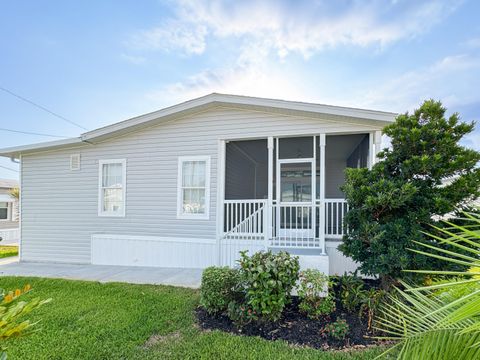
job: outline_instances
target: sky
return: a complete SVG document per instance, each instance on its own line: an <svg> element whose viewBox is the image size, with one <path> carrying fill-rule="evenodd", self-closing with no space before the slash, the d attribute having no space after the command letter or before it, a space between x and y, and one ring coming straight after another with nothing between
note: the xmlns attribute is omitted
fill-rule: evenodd
<svg viewBox="0 0 480 360"><path fill-rule="evenodd" d="M216 1L102 0L96 1L0 0L0 129L48 134L52 136L29 135L0 130L0 148L77 136L86 130L90 130L213 92L266 97L399 112L412 111L425 99L439 99L452 112L458 112L465 121L480 120L480 1L339 0L335 1ZM18 178L18 165L0 157L0 178ZM465 145L480 150L480 128L463 140ZM61 119L14 96L5 89L44 107L68 120Z"/></svg>

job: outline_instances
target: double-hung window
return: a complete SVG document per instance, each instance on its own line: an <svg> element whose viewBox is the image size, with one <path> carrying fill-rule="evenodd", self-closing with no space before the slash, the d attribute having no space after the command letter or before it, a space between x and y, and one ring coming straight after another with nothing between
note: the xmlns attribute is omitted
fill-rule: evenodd
<svg viewBox="0 0 480 360"><path fill-rule="evenodd" d="M9 203L7 202L0 202L0 221L5 221L9 220Z"/></svg>
<svg viewBox="0 0 480 360"><path fill-rule="evenodd" d="M99 216L125 216L125 201L126 179L126 159L121 159L119 160L100 160L99 165Z"/></svg>
<svg viewBox="0 0 480 360"><path fill-rule="evenodd" d="M177 218L198 219L209 219L210 176L210 156L192 156L190 157L180 157L178 164L178 185Z"/></svg>

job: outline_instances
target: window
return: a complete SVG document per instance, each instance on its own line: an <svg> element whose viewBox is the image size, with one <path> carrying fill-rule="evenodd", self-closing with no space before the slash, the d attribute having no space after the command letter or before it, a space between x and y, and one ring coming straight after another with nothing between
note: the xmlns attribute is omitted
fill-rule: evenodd
<svg viewBox="0 0 480 360"><path fill-rule="evenodd" d="M193 157L180 157L178 165L178 185L177 214L178 218L205 219L209 219L210 165L210 157L206 156L195 156Z"/></svg>
<svg viewBox="0 0 480 360"><path fill-rule="evenodd" d="M9 210L8 202L0 202L0 221L3 220L8 220Z"/></svg>
<svg viewBox="0 0 480 360"><path fill-rule="evenodd" d="M125 216L125 195L126 173L126 160L122 159L123 160L101 160L99 163L99 216Z"/></svg>

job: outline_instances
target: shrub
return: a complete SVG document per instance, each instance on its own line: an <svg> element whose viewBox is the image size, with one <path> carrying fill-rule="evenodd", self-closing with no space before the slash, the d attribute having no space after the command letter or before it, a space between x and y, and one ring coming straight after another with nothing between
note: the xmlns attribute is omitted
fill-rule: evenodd
<svg viewBox="0 0 480 360"><path fill-rule="evenodd" d="M30 285L26 285L23 290L19 289L7 293L2 289L0 289L0 359L3 360L7 358L6 349L1 343L3 341L10 338L28 335L33 332L32 328L35 323L31 323L30 320L23 320L19 322L18 319L29 313L35 309L52 300L51 299L41 300L37 298L27 301L19 301L20 297L31 290Z"/></svg>
<svg viewBox="0 0 480 360"><path fill-rule="evenodd" d="M307 270L300 272L298 291L298 295L301 301L300 300L299 308L301 312L306 314L310 319L317 319L321 316L331 314L335 309L335 303L334 294L332 290L332 284L329 280L328 276L316 269L307 269Z"/></svg>
<svg viewBox="0 0 480 360"><path fill-rule="evenodd" d="M207 268L203 271L200 293L200 303L202 307L204 307L209 314L219 313L227 310L228 304L236 299L240 282L240 278L238 270L225 267L216 267L212 266Z"/></svg>
<svg viewBox="0 0 480 360"><path fill-rule="evenodd" d="M235 301L231 301L228 305L228 309L227 314L231 321L238 327L243 327L252 321L258 320L258 316L256 312L247 304L243 302Z"/></svg>
<svg viewBox="0 0 480 360"><path fill-rule="evenodd" d="M372 322L378 311L383 302L387 299L387 294L388 294L385 290L372 288L370 290L362 292L364 293L361 305L360 306L359 317L361 318L365 316L367 318L368 330L372 330Z"/></svg>
<svg viewBox="0 0 480 360"><path fill-rule="evenodd" d="M279 319L286 304L291 300L290 293L298 278L299 266L298 258L291 255L285 252L279 252L277 255L270 252L258 252L249 257L246 252L241 252L241 257L239 261L243 280L245 281L245 295L246 307L256 314L259 320L276 321Z"/></svg>
<svg viewBox="0 0 480 360"><path fill-rule="evenodd" d="M365 297L365 292L363 280L358 277L354 274L349 275L345 274L338 278L340 296L340 300L344 309L349 312L352 313L358 310L362 303Z"/></svg>
<svg viewBox="0 0 480 360"><path fill-rule="evenodd" d="M349 330L349 326L346 321L345 319L339 319L334 322L326 325L324 326L322 333L332 338L339 340L341 340L345 338Z"/></svg>

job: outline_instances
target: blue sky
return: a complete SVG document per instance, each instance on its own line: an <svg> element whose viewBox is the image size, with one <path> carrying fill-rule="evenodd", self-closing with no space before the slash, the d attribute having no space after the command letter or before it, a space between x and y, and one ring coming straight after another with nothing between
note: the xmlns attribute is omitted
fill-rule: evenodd
<svg viewBox="0 0 480 360"><path fill-rule="evenodd" d="M401 112L413 109L426 98L441 99L450 110L459 112L464 120L480 120L480 1L345 1L177 1L3 1L0 13L0 85L42 105L87 128L92 129L212 92L219 92L314 102ZM0 91L0 127L69 137L79 135L83 130ZM0 131L0 148L50 140L55 138L11 133ZM480 149L480 129L465 140L465 145ZM17 178L16 172L0 168L0 178ZM9 159L0 159L0 166L18 169Z"/></svg>

